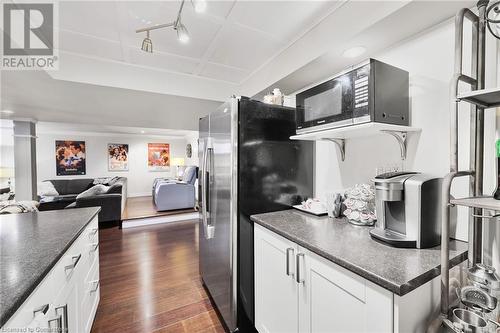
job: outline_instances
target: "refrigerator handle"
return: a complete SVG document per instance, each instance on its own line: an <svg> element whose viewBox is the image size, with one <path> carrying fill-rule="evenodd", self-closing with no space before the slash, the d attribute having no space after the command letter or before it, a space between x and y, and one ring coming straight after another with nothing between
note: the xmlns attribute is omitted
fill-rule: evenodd
<svg viewBox="0 0 500 333"><path fill-rule="evenodd" d="M203 155L202 172L202 180L201 178L202 184L202 218L204 229L204 234L206 239L211 239L214 235L214 231L213 227L208 224L208 196L207 194L210 190L209 185L207 177L208 174L207 169L209 151L213 149L212 145L212 141L210 137L208 137L206 143L205 150Z"/></svg>

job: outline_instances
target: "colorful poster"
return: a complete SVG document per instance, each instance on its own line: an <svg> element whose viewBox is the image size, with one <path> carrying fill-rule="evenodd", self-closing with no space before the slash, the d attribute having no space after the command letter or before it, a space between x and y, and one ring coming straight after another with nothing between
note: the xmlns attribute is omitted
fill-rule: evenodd
<svg viewBox="0 0 500 333"><path fill-rule="evenodd" d="M148 167L149 171L170 171L170 151L169 144L163 143L148 143Z"/></svg>
<svg viewBox="0 0 500 333"><path fill-rule="evenodd" d="M128 144L108 144L108 171L128 171L128 156L129 148Z"/></svg>
<svg viewBox="0 0 500 333"><path fill-rule="evenodd" d="M71 175L86 175L86 150L85 141L55 141L56 163L56 173L58 176Z"/></svg>

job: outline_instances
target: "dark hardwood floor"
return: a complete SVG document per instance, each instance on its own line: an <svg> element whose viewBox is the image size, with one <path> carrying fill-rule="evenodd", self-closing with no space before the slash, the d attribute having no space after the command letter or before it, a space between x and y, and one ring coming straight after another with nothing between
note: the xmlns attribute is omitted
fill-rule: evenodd
<svg viewBox="0 0 500 333"><path fill-rule="evenodd" d="M95 321L92 329L92 333L103 332L107 333L118 332L187 332L191 333L202 332L225 332L201 283L198 268L198 221L182 222L121 230L113 228L99 230L100 244L100 265L101 297Z"/></svg>
<svg viewBox="0 0 500 333"><path fill-rule="evenodd" d="M124 210L122 216L122 220L140 219L150 217L164 216L180 214L196 212L195 208L188 209L165 211L158 212L153 202L152 196L144 196L138 197L127 198L127 202Z"/></svg>

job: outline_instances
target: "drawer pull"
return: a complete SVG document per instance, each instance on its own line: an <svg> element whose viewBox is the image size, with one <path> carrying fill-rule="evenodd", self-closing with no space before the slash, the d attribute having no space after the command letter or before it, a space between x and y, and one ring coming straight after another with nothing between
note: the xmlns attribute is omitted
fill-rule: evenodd
<svg viewBox="0 0 500 333"><path fill-rule="evenodd" d="M93 228L89 233L89 237L91 237L97 234L98 230L98 228Z"/></svg>
<svg viewBox="0 0 500 333"><path fill-rule="evenodd" d="M304 282L304 280L301 273L300 260L302 257L304 260L305 256L303 253L298 253L296 257L296 282L300 284Z"/></svg>
<svg viewBox="0 0 500 333"><path fill-rule="evenodd" d="M61 332L67 332L68 330L68 308L66 303L65 305L59 306L55 308L56 315L62 316L61 323ZM59 314L59 310L60 312L62 309L62 314Z"/></svg>
<svg viewBox="0 0 500 333"><path fill-rule="evenodd" d="M99 243L94 243L92 244L91 245L91 251L94 252L98 249L99 245Z"/></svg>
<svg viewBox="0 0 500 333"><path fill-rule="evenodd" d="M78 263L81 258L82 254L77 255L79 256L74 256L72 257L73 263L69 265L65 266L65 270L74 270Z"/></svg>
<svg viewBox="0 0 500 333"><path fill-rule="evenodd" d="M292 277L293 279L294 273L291 272L290 265L290 253L291 253L293 257L294 251L294 249L292 248L287 248L286 251L286 273L287 275Z"/></svg>
<svg viewBox="0 0 500 333"><path fill-rule="evenodd" d="M58 317L48 320L48 322L49 330L52 332L63 332L62 322L63 320L61 315L56 316ZM52 323L53 323L55 322L57 326L55 327L53 327Z"/></svg>
<svg viewBox="0 0 500 333"><path fill-rule="evenodd" d="M39 313L41 312L44 316L48 311L49 309L49 304L47 304L40 306L41 307L35 309L33 312L33 316L35 316Z"/></svg>
<svg viewBox="0 0 500 333"><path fill-rule="evenodd" d="M94 288L90 290L90 293L96 292L98 289L100 284L100 280L96 280L89 283L94 284Z"/></svg>

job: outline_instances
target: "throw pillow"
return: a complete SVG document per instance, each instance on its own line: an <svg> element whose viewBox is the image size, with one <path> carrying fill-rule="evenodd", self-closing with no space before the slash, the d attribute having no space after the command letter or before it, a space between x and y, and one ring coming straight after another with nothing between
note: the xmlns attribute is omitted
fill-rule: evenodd
<svg viewBox="0 0 500 333"><path fill-rule="evenodd" d="M95 178L93 182L94 185L100 185L98 184L107 185L111 185L118 180L119 177L117 176L113 176L115 177L105 177Z"/></svg>
<svg viewBox="0 0 500 333"><path fill-rule="evenodd" d="M52 183L53 182L48 181L38 182L38 187L37 192L38 196L42 197L45 196L55 196L59 195L59 194Z"/></svg>
<svg viewBox="0 0 500 333"><path fill-rule="evenodd" d="M100 194L107 193L109 186L104 186L106 185L98 184L100 185L96 185L85 191L79 194L76 198L77 200L81 198L90 197Z"/></svg>
<svg viewBox="0 0 500 333"><path fill-rule="evenodd" d="M107 184L111 179L111 177L102 177L98 178L95 178L93 182L94 185L105 184Z"/></svg>
<svg viewBox="0 0 500 333"><path fill-rule="evenodd" d="M13 214L17 213L36 212L38 211L38 207L39 203L35 201L2 201L4 202L0 202L0 214Z"/></svg>

